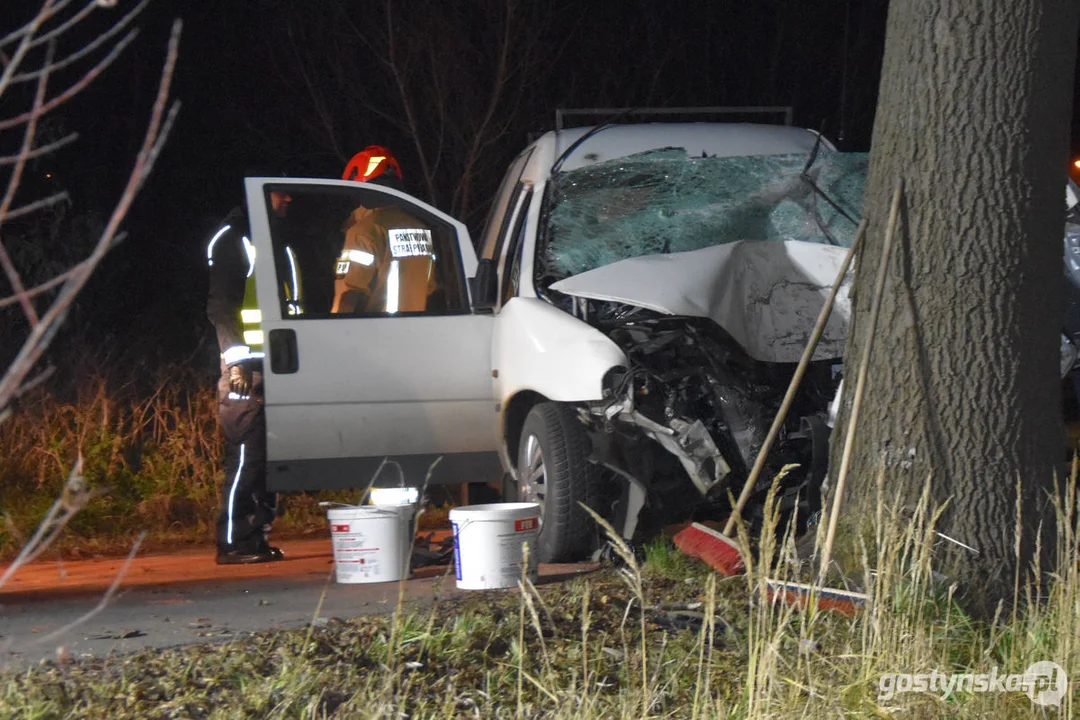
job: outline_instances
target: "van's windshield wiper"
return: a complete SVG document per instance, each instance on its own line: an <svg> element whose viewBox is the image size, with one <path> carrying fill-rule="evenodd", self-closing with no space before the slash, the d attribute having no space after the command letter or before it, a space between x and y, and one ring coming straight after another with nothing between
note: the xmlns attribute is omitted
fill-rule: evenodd
<svg viewBox="0 0 1080 720"><path fill-rule="evenodd" d="M570 154L591 137L603 130L612 127L618 122L639 109L635 107L626 110L613 116L592 128L573 143L558 157L551 167L550 176L554 177Z"/></svg>
<svg viewBox="0 0 1080 720"><path fill-rule="evenodd" d="M823 137L819 132L815 143L800 175L801 179L808 184L813 191L841 215L857 226L858 222L813 181L809 174L809 170L816 160ZM819 215L815 212L814 217L818 227L831 244L839 246L838 242L826 228Z"/></svg>

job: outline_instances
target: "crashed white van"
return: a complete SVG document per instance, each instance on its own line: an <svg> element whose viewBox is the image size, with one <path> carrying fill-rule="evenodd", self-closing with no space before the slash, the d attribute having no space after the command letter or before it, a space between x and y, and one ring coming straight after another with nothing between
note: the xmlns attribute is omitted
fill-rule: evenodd
<svg viewBox="0 0 1080 720"><path fill-rule="evenodd" d="M587 503L631 537L643 509L660 512L724 502L745 480L856 228L866 156L838 152L812 131L786 126L702 123L657 123L569 129L542 135L513 161L497 193L477 253L464 224L409 196L391 189L343 181L248 179L246 186L256 253L254 268L266 342L265 394L270 487L282 491L364 487L384 456L400 462L408 483L421 484L429 461L442 454L433 482L506 481L506 495L541 503L540 555L544 561L577 559L595 547L596 527L578 503ZM342 222L356 206L399 205L431 230L437 287L423 312L331 313L335 261L339 261ZM813 512L828 450L827 407L835 392L849 309L844 290L761 483L787 463L800 465L785 477L789 506ZM291 316L279 289L286 271L303 277L303 313ZM287 190L293 199L288 220L271 225L267 211L270 190ZM275 267L273 244L294 248L299 267Z"/></svg>

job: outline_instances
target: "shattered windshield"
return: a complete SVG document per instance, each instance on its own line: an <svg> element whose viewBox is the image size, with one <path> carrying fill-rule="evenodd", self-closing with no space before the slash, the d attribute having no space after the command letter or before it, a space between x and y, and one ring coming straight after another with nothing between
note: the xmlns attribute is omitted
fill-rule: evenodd
<svg viewBox="0 0 1080 720"><path fill-rule="evenodd" d="M803 178L808 155L793 154L734 157L692 157L682 148L668 148L635 154L559 174L552 182L542 262L546 276L558 280L624 259L651 254L689 251L739 240L795 240L851 246L860 214L868 157L866 153L838 153L821 149Z"/></svg>

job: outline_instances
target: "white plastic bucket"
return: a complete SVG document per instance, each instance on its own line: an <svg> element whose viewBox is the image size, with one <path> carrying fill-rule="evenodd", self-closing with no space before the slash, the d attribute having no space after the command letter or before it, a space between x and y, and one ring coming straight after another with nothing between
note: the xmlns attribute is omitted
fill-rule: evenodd
<svg viewBox="0 0 1080 720"><path fill-rule="evenodd" d="M414 519L417 508L416 504L419 498L419 489L412 487L402 487L398 488L371 488L369 495L372 505L384 509L393 511L399 514L403 536L402 541L403 552L407 555L411 554L414 532Z"/></svg>
<svg viewBox="0 0 1080 720"><path fill-rule="evenodd" d="M523 548L525 542L529 543L529 565L526 576L535 581L537 577L536 544L540 527L540 509L537 503L499 503L467 506L451 509L449 517L453 531L457 587L461 589L491 589L515 587L522 576Z"/></svg>
<svg viewBox="0 0 1080 720"><path fill-rule="evenodd" d="M404 533L402 529L403 524L411 526L411 507L395 508L363 507L342 507L330 509L327 514L330 525L337 583L367 583L388 582L401 580L407 571L409 547L403 544Z"/></svg>

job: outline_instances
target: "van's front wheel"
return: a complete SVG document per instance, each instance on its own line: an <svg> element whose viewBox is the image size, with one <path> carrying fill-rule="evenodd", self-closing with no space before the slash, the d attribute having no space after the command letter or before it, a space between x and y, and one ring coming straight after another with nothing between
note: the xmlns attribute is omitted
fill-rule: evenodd
<svg viewBox="0 0 1080 720"><path fill-rule="evenodd" d="M589 442L584 429L571 407L562 403L545 402L534 405L524 421L518 453L516 493L518 501L540 504L542 521L537 550L540 562L569 562L582 559L592 551L597 532L596 523L578 502L589 504L591 498L598 497L599 474L596 467L588 462Z"/></svg>

